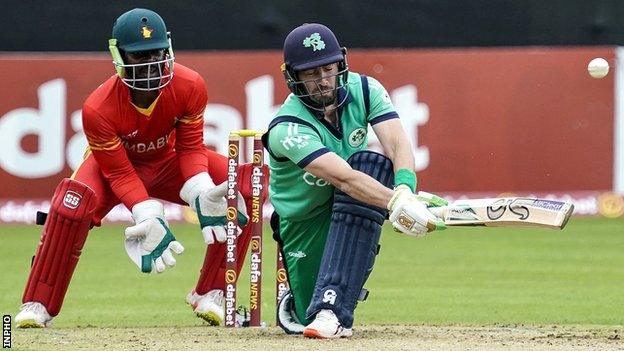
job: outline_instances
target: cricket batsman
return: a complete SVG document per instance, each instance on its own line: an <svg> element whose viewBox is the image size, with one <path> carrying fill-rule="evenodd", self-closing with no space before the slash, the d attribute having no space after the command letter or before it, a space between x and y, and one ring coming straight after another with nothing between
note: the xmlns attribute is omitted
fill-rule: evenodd
<svg viewBox="0 0 624 351"><path fill-rule="evenodd" d="M207 93L204 81L198 73L174 61L170 35L162 18L151 10L137 8L124 13L115 21L109 45L116 73L93 91L84 103L82 111L83 126L89 147L84 160L71 177L62 181L55 190L47 217L40 220L45 222L22 299L23 304L15 319L17 327L46 327L59 312L90 227L101 225L101 220L117 204L122 203L131 211L134 224L125 230L125 247L130 258L144 272L162 272L176 263L173 254L181 254L185 248L176 240L165 217L162 200L189 206L196 212L207 249L198 284L186 299L197 315L214 326L223 323L223 300L225 253L226 230L225 226L227 159L205 147L203 143L203 113L207 103ZM238 240L240 271L250 237L246 228ZM245 224L247 220L245 204L238 193L240 223ZM251 176L251 167L242 166L242 179ZM241 193L251 197L251 190L242 185Z"/></svg>
<svg viewBox="0 0 624 351"><path fill-rule="evenodd" d="M446 204L442 198L422 192L415 194L416 182L412 149L387 92L376 79L348 71L346 52L330 29L323 25L311 23L296 27L285 39L282 71L291 92L270 124L263 140L270 155L271 178L269 188L269 197L275 209L271 222L276 240L280 243L291 291L281 299L278 314L279 325L289 334L302 333L306 336L316 338L348 337L352 335L353 315L358 299L363 300L367 294L363 286L371 271L378 251L381 227L388 214L395 229L409 235L419 236L446 226L426 208ZM387 156L367 150L367 134L369 124L378 137Z"/></svg>

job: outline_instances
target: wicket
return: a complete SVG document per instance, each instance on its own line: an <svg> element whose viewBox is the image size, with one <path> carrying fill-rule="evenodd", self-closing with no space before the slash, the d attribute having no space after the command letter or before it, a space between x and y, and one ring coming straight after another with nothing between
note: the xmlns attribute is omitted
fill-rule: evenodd
<svg viewBox="0 0 624 351"><path fill-rule="evenodd" d="M262 207L263 201L263 179L267 176L264 172L264 152L261 137L264 132L253 130L238 130L230 133L228 144L228 183L226 220L227 218L227 234L226 238L227 248L225 282L225 327L236 327L236 292L238 279L237 274L237 229L238 225L237 210L237 196L239 189L239 181L238 170L240 154L240 139L253 137L253 153L252 160L253 168L251 181L252 193L252 210L250 216L251 235L250 250L250 326L261 326L262 280L262 249L263 215ZM277 251L276 286L276 307L281 296L287 289L286 275L279 247Z"/></svg>

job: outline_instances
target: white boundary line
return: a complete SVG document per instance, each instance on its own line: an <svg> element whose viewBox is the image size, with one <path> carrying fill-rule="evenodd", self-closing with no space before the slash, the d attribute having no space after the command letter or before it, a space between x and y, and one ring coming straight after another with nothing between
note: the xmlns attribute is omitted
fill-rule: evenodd
<svg viewBox="0 0 624 351"><path fill-rule="evenodd" d="M614 100L614 147L613 154L614 158L613 171L613 192L624 195L624 47L616 47L615 55Z"/></svg>

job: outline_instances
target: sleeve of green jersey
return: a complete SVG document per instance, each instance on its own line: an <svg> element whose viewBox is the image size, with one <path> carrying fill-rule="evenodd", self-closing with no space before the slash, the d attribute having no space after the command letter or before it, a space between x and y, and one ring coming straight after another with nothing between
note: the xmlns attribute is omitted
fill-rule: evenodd
<svg viewBox="0 0 624 351"><path fill-rule="evenodd" d="M269 135L269 147L274 156L287 158L298 165L299 167L304 168L315 159L324 154L330 151L322 142L318 133L308 126L292 122L282 122L271 128Z"/></svg>
<svg viewBox="0 0 624 351"><path fill-rule="evenodd" d="M393 105L388 93L381 83L372 77L367 77L368 81L370 105L370 112L367 121L372 125L391 119L399 117Z"/></svg>

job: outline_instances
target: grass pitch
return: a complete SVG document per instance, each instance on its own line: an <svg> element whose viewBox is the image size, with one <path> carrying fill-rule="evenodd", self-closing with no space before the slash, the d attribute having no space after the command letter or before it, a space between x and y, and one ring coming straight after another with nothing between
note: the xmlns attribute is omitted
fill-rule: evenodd
<svg viewBox="0 0 624 351"><path fill-rule="evenodd" d="M417 239L398 234L386 227L382 237L382 247L373 272L366 286L371 292L368 300L357 307L355 327L375 329L378 325L447 326L491 326L495 328L529 325L556 325L568 328L598 328L599 334L617 340L624 321L624 219L573 218L565 230L490 228L454 228ZM145 275L128 259L123 248L123 226L106 226L91 232L68 292L62 312L54 321L54 329L37 334L32 331L15 333L15 341L27 342L32 337L93 330L95 334L126 328L159 327L136 330L152 330L157 338L178 327L202 327L202 323L184 303L185 294L194 287L205 250L199 229L189 225L173 225L173 231L186 248L175 268L160 275ZM2 283L0 287L0 312L14 316L17 312L33 253L39 238L40 227L8 227L0 227L0 258L2 262ZM270 326L274 320L274 283L275 249L269 235L265 235L264 259L263 318ZM246 268L239 281L239 303L248 304L248 273Z"/></svg>
<svg viewBox="0 0 624 351"><path fill-rule="evenodd" d="M488 326L484 327L391 325L393 326L357 326L353 337L349 339L329 340L314 340L296 336L287 336L276 327L264 329L247 328L235 330L220 328L192 327L90 328L62 328L43 330L20 330L15 333L15 349L24 350L147 350L195 350L199 351L248 350L352 351L403 350L407 351L422 350L432 351L465 350L549 350L554 351L621 350L623 346L620 340L622 329L608 330L596 328L582 329L571 327L552 326L546 327L524 326Z"/></svg>

